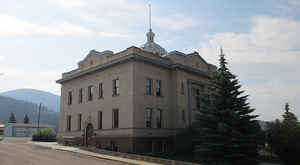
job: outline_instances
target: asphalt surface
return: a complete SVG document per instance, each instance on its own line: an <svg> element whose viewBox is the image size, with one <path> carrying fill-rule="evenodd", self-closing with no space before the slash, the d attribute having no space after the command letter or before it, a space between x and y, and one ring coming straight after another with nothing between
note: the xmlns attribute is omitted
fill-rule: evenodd
<svg viewBox="0 0 300 165"><path fill-rule="evenodd" d="M120 165L125 163L109 160L101 159L80 154L56 150L27 143L29 139L19 138L4 138L0 143L0 165Z"/></svg>

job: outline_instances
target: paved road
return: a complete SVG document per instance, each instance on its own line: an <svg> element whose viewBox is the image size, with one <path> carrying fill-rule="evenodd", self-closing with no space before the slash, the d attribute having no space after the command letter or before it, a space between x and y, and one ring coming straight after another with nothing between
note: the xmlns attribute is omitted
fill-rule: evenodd
<svg viewBox="0 0 300 165"><path fill-rule="evenodd" d="M113 161L96 158L74 153L62 151L54 150L44 147L42 147L26 143L30 139L18 138L6 138L0 142L0 165L120 165L125 163Z"/></svg>

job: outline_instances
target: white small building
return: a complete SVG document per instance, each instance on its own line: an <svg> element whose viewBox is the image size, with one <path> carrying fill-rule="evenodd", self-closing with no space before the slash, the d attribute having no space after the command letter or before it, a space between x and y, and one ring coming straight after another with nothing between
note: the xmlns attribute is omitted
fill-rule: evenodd
<svg viewBox="0 0 300 165"><path fill-rule="evenodd" d="M0 135L3 135L4 133L4 131L5 125L0 123Z"/></svg>
<svg viewBox="0 0 300 165"><path fill-rule="evenodd" d="M15 123L8 123L5 128L4 132L4 136L9 137L31 137L34 131L37 131L38 127L38 125L37 124L33 124ZM54 130L55 128L55 126L51 125L40 124L39 128L41 129L44 128L50 128Z"/></svg>

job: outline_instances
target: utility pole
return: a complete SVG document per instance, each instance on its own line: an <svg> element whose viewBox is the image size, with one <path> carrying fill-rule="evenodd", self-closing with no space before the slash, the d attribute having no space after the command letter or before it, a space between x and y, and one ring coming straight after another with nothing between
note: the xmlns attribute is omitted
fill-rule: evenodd
<svg viewBox="0 0 300 165"><path fill-rule="evenodd" d="M39 133L39 129L40 117L40 113L42 106L41 102L39 106L38 119L38 131Z"/></svg>

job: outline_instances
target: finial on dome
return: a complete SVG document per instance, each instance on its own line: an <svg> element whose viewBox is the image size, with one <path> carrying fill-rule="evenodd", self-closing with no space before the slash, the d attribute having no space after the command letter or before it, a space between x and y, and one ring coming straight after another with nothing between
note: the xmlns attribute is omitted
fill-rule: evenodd
<svg viewBox="0 0 300 165"><path fill-rule="evenodd" d="M152 31L151 28L151 4L149 4L149 30Z"/></svg>
<svg viewBox="0 0 300 165"><path fill-rule="evenodd" d="M154 38L155 34L152 32L151 21L151 4L149 4L149 31L146 35L147 37L147 41L150 42L154 42Z"/></svg>
<svg viewBox="0 0 300 165"><path fill-rule="evenodd" d="M167 52L167 51L158 44L154 42L154 38L155 34L152 32L151 21L151 4L149 4L149 33L148 31L146 35L147 37L147 42L140 47L144 50L160 56L161 56L168 53Z"/></svg>

